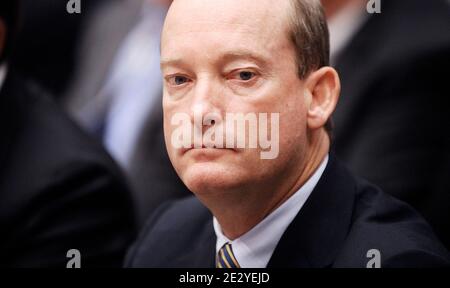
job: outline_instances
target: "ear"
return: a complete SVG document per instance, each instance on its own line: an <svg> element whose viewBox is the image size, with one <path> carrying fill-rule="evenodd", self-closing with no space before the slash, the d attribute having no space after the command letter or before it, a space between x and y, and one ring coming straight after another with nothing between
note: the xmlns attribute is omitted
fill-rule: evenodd
<svg viewBox="0 0 450 288"><path fill-rule="evenodd" d="M330 118L336 107L339 97L341 88L340 81L337 71L330 67L324 67L312 73L306 78L305 85L306 88L305 93L308 105L307 124L310 129L315 130L325 126L326 122Z"/></svg>

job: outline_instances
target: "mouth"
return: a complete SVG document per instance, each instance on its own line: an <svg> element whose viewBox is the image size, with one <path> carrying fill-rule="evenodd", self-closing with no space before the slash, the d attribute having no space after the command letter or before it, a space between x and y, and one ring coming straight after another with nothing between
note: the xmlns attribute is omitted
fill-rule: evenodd
<svg viewBox="0 0 450 288"><path fill-rule="evenodd" d="M183 155L191 151L192 152L206 152L204 153L211 152L215 152L228 151L237 152L237 150L232 148L217 147L214 145L204 145L204 144L200 146L201 145L196 145L192 144L191 147L187 148L181 148L180 150L182 155Z"/></svg>

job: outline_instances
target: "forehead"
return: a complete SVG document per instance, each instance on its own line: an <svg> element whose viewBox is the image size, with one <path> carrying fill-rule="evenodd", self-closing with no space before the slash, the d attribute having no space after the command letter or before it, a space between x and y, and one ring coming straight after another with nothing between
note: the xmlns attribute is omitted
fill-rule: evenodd
<svg viewBox="0 0 450 288"><path fill-rule="evenodd" d="M290 0L238 0L175 0L172 5L167 16L162 37L162 55L182 49L197 48L201 44L205 51L210 50L218 51L222 48L256 48L273 48L278 45L284 45L288 38L288 17L290 10Z"/></svg>

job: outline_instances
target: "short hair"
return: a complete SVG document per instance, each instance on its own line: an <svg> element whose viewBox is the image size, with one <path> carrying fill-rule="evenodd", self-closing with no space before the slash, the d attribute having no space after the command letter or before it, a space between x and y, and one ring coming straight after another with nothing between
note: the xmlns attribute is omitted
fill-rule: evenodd
<svg viewBox="0 0 450 288"><path fill-rule="evenodd" d="M296 50L297 72L300 79L306 78L311 72L326 66L330 66L330 48L329 31L324 11L320 0L290 0L293 10L290 18L290 38L293 43ZM326 132L331 136L333 124L330 118L325 126Z"/></svg>
<svg viewBox="0 0 450 288"><path fill-rule="evenodd" d="M11 52L14 39L16 35L18 26L19 10L20 0L0 0L0 18L3 22L6 28L6 34L5 43L3 48L0 54L0 63L7 58Z"/></svg>

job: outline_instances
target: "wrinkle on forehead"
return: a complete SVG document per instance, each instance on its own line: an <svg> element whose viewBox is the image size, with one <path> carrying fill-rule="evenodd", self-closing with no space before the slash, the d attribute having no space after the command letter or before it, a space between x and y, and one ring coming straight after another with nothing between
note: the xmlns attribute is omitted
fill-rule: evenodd
<svg viewBox="0 0 450 288"><path fill-rule="evenodd" d="M230 31L234 30L241 33L258 33L259 35L269 37L279 33L287 32L288 26L288 6L289 0L277 0L275 5L274 0L175 0L169 11L164 28L163 40L167 32L172 35L178 35L182 33L198 33L216 31Z"/></svg>
<svg viewBox="0 0 450 288"><path fill-rule="evenodd" d="M277 0L276 5L273 1L265 0L176 0L167 17L162 37L161 48L162 67L182 67L188 71L194 66L198 69L204 69L224 63L226 55L231 54L247 53L264 60L264 66L279 70L286 69L285 62L289 62L289 69L296 70L295 59L295 48L288 34L289 26L290 0ZM288 7L283 7L282 2L289 3Z"/></svg>

